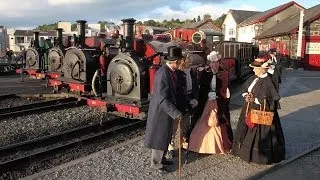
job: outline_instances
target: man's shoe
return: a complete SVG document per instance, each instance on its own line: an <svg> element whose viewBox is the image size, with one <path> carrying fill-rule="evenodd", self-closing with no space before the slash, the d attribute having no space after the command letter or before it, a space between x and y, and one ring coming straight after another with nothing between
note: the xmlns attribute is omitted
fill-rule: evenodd
<svg viewBox="0 0 320 180"><path fill-rule="evenodd" d="M173 161L164 160L160 162L162 163L160 164L167 165L173 165L174 164Z"/></svg>

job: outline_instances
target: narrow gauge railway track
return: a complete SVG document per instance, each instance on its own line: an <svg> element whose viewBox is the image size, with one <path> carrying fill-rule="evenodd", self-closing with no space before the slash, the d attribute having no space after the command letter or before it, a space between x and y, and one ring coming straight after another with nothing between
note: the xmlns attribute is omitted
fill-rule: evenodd
<svg viewBox="0 0 320 180"><path fill-rule="evenodd" d="M0 120L5 118L7 117L11 117L29 114L32 113L40 113L46 111L50 111L61 108L81 106L86 104L85 103L84 101L74 97L67 97L69 98L65 98L52 100L41 102L30 104L23 105L12 107L0 109ZM8 94L10 95L5 95L0 97L0 99L6 99L11 98L16 96L13 94Z"/></svg>
<svg viewBox="0 0 320 180"><path fill-rule="evenodd" d="M75 144L90 140L97 137L132 128L143 126L145 125L145 121L135 121L127 119L117 119L109 121L102 124L96 124L78 128L39 138L1 147L0 148L0 173L3 173L9 170L16 165L21 164L25 164L26 162L34 157L45 156L45 154L62 149Z"/></svg>

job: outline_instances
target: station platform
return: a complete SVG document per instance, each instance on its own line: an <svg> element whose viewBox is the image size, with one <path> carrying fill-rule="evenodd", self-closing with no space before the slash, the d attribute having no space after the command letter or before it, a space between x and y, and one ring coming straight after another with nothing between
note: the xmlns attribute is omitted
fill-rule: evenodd
<svg viewBox="0 0 320 180"><path fill-rule="evenodd" d="M183 165L182 174L182 179L284 179L288 178L293 179L318 179L320 167L320 153L319 149L320 141L320 72L316 72L299 70L284 70L280 92L282 98L280 101L282 109L279 112L286 143L286 159L278 164L268 165L260 165L245 162L238 158L231 155L202 155L194 153L190 153L187 163ZM90 155L32 175L23 179L178 179L178 161L173 157L174 165L170 167L170 173L164 173L150 169L150 150L143 147L143 136L131 140L103 150ZM236 90L233 94L230 107L233 127L235 129L243 102L240 92Z"/></svg>

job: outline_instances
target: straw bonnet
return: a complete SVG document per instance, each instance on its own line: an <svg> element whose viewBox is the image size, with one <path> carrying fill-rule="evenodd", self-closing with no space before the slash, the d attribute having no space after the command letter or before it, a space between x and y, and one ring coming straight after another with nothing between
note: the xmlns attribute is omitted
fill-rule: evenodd
<svg viewBox="0 0 320 180"><path fill-rule="evenodd" d="M262 58L257 58L250 64L249 65L250 67L255 68L269 68L269 62Z"/></svg>
<svg viewBox="0 0 320 180"><path fill-rule="evenodd" d="M217 52L216 51L212 51L207 57L207 60L211 62L220 60L221 59L221 55Z"/></svg>

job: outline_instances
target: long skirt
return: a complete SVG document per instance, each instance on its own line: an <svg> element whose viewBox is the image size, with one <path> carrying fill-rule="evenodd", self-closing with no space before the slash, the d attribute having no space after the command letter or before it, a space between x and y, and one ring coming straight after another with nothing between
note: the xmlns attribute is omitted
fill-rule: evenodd
<svg viewBox="0 0 320 180"><path fill-rule="evenodd" d="M190 135L189 145L188 149L193 152L209 154L225 154L229 153L232 146L232 142L229 138L227 130L227 126L226 123L220 124L218 123L217 110L218 109L216 100L207 100L203 113L201 117L197 122L195 126Z"/></svg>
<svg viewBox="0 0 320 180"><path fill-rule="evenodd" d="M236 131L234 138L234 142L231 153L235 156L237 156L246 161L255 163L260 164L269 164L276 163L282 161L285 157L285 144L284 137L281 125L279 116L276 110L273 122L271 126L264 125L260 125L256 124L252 129L248 128L245 122L245 114L246 108L244 107L241 112Z"/></svg>

